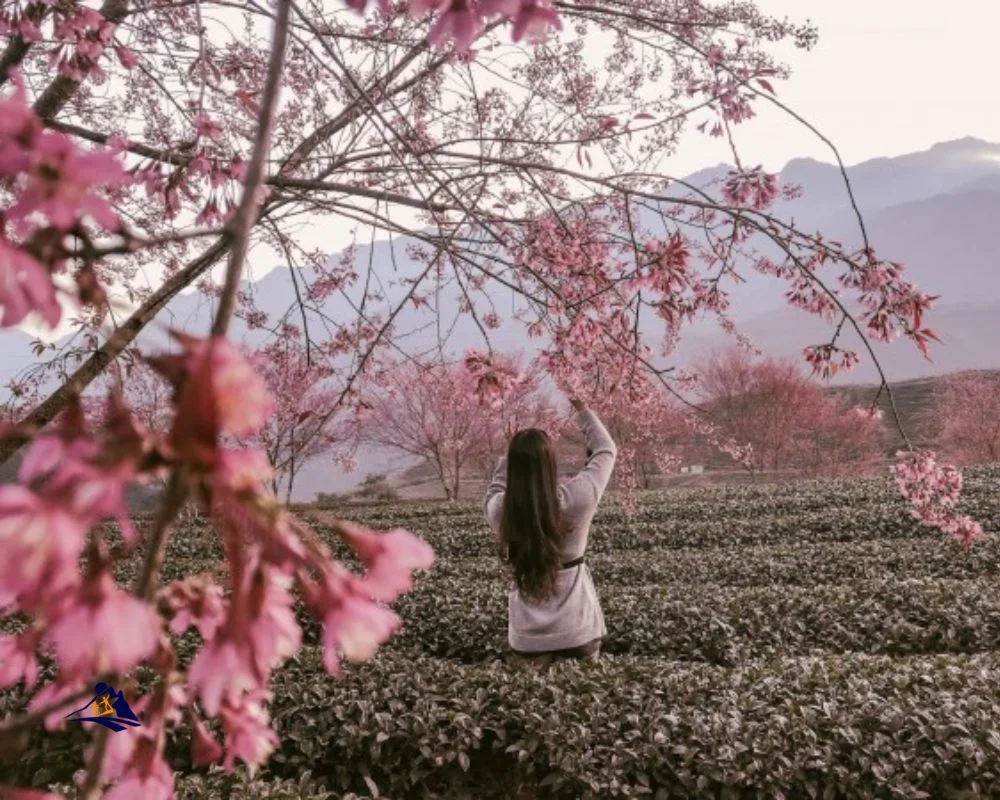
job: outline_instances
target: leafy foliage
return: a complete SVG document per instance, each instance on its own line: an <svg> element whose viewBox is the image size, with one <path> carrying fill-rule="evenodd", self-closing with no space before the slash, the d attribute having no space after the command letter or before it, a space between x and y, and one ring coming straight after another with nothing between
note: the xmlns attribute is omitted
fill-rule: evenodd
<svg viewBox="0 0 1000 800"><path fill-rule="evenodd" d="M610 628L601 663L556 665L547 675L514 669L504 663L506 577L493 551L477 505L406 503L356 508L366 523L387 528L405 522L444 556L395 607L404 628L373 662L347 669L339 682L324 673L319 627L296 598L305 646L274 675L269 709L282 742L260 775L195 770L191 762L191 730L187 722L171 730L164 755L179 775L176 796L237 798L360 797L427 798L767 797L838 798L989 796L1000 790L1000 738L993 732L1000 709L999 599L1000 541L990 536L968 551L913 521L888 479L653 493L644 499L634 520L614 505L598 513L589 560ZM83 731L59 735L34 732L25 758L0 770L0 781L36 786L69 781L82 762ZM216 569L222 556L205 520L195 519L171 541L164 576L169 580ZM999 468L990 466L966 474L965 511L1000 522ZM173 638L180 665L187 665L202 644L197 631ZM0 717L22 710L28 699L20 688L0 695ZM350 565L346 546L317 522L316 529ZM146 692L157 676L142 667L137 686ZM126 580L138 567L135 557L121 565ZM4 630L21 630L24 620L7 619ZM46 662L42 679L52 677L54 665Z"/></svg>

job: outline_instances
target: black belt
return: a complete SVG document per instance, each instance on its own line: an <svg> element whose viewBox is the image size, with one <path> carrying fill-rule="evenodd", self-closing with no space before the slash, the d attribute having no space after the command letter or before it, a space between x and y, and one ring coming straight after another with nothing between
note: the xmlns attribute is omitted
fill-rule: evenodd
<svg viewBox="0 0 1000 800"><path fill-rule="evenodd" d="M562 564L562 569L569 569L577 566L585 562L585 558L586 557L582 556Z"/></svg>

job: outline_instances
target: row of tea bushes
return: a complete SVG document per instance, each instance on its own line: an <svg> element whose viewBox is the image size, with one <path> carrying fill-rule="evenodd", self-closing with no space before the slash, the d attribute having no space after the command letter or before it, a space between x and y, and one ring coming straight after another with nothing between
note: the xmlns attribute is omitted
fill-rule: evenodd
<svg viewBox="0 0 1000 800"><path fill-rule="evenodd" d="M420 798L567 798L644 797L663 798L885 798L991 797L1000 792L1000 655L899 658L860 655L787 658L730 669L651 658L612 657L595 664L561 663L545 674L494 664L463 666L454 662L399 652L385 652L372 663L349 668L338 681L324 674L318 649L309 646L275 676L271 712L282 744L264 770L251 780L242 770L234 777L191 769L185 727L174 733L168 753L172 768L178 771L177 797L357 800L361 797ZM68 798L74 795L67 785L82 762L79 743L71 753L59 735L47 735L19 763L0 766L3 782L28 769Z"/></svg>
<svg viewBox="0 0 1000 800"><path fill-rule="evenodd" d="M920 579L859 581L811 586L776 585L756 587L684 584L668 585L600 586L599 592L608 627L604 651L734 666L748 659L826 652L853 652L893 654L966 653L992 651L1000 639L1000 580L986 578L960 581ZM404 625L390 647L403 647L430 655L472 663L498 658L506 648L506 588L499 580L475 585L460 579L426 579L397 604ZM318 642L318 624L303 617L307 641Z"/></svg>
<svg viewBox="0 0 1000 800"><path fill-rule="evenodd" d="M785 584L802 586L889 577L973 578L1000 574L1000 539L992 537L967 550L955 541L933 534L922 538L906 540L873 539L839 543L824 542L767 546L675 549L667 548L592 554L587 560L598 587L625 586L639 584L717 584L735 586L755 586ZM504 578L506 573L497 556L443 559L436 563L429 574L435 579L454 579L475 583Z"/></svg>
<svg viewBox="0 0 1000 800"><path fill-rule="evenodd" d="M725 669L653 659L617 658L594 664L559 664L547 676L494 664L464 667L453 662L397 653L351 670L342 682L330 681L318 671L318 654L311 648L293 669L284 670L278 678L273 713L284 744L270 767L276 775L291 776L308 767L334 790L363 792L374 784L383 796L397 798L464 797L516 797L517 786L532 787L524 797L569 798L637 797L676 798L924 798L997 796L1000 791L1000 659L996 655L899 659L859 656L792 659Z"/></svg>
<svg viewBox="0 0 1000 800"><path fill-rule="evenodd" d="M806 481L797 483L717 486L695 489L643 492L635 521L655 521L664 511L675 520L699 521L709 515L719 520L863 507L889 507L905 511L905 505L893 481L886 478L863 480ZM407 501L398 503L361 506L345 506L337 511L345 518L362 521L377 527L405 523L419 527L423 521L447 520L451 523L481 523L483 510L480 502L446 504L428 501ZM963 471L964 481L962 512L996 514L1000 507L995 488L1000 480L1000 466L970 468ZM601 506L600 518L611 525L630 522L620 507L612 501Z"/></svg>
<svg viewBox="0 0 1000 800"><path fill-rule="evenodd" d="M663 548L679 549L729 547L750 547L805 543L852 542L874 539L921 539L930 537L943 538L900 511L826 509L794 516L766 516L723 523L711 516L692 522L674 520L665 512L660 520L616 525L607 524L598 514L591 528L588 550L591 554ZM407 524L401 517L375 527L382 529L405 526L431 544L439 558L491 557L496 554L496 538L480 517L466 525L457 525L444 518L417 524ZM322 515L314 514L308 520L325 540L334 544L335 553L341 555L347 552L330 531ZM980 512L977 516L987 530L1000 530L1000 514L988 515Z"/></svg>

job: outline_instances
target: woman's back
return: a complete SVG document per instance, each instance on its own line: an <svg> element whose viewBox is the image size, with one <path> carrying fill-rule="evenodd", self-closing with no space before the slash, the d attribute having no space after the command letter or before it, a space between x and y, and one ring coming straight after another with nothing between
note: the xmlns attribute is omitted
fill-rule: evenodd
<svg viewBox="0 0 1000 800"><path fill-rule="evenodd" d="M557 571L551 593L543 599L528 597L515 585L508 596L509 642L514 650L526 653L539 653L575 648L603 637L606 633L603 615L589 569L582 560L587 547L591 523L611 476L618 450L602 423L592 411L580 408L578 416L590 455L583 470L558 486L557 495L562 531L558 547L562 563L573 565ZM487 522L497 535L501 535L508 486L508 458L502 458L487 490L485 506Z"/></svg>

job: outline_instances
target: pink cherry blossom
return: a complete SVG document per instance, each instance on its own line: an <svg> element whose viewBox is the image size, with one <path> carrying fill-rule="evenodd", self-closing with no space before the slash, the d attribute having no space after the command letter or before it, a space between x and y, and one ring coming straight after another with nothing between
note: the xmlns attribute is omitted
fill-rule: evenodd
<svg viewBox="0 0 1000 800"><path fill-rule="evenodd" d="M331 675L339 675L338 653L351 662L360 662L371 658L377 650L401 625L399 617L390 610L374 603L361 595L348 590L344 592L334 601L323 619L323 630L324 666Z"/></svg>
<svg viewBox="0 0 1000 800"><path fill-rule="evenodd" d="M123 776L126 772L135 754L137 744L146 738L144 732L136 730L133 735L125 736L113 736L109 738L105 747L105 754L100 776L102 783L109 783ZM139 717L142 712L135 701L130 706ZM87 748L88 761L94 750L93 744Z"/></svg>
<svg viewBox="0 0 1000 800"><path fill-rule="evenodd" d="M442 8L450 2L450 0L410 0L408 7L408 11L411 16L415 18L420 18L429 12L438 10Z"/></svg>
<svg viewBox="0 0 1000 800"><path fill-rule="evenodd" d="M265 452L255 449L225 449L218 452L214 474L214 482L216 486L235 493L254 492L260 491L272 476L273 470Z"/></svg>
<svg viewBox="0 0 1000 800"><path fill-rule="evenodd" d="M246 649L233 639L220 634L197 653L188 670L188 684L192 692L197 694L208 716L216 716L224 700L232 704L238 704L241 695L258 687L259 681Z"/></svg>
<svg viewBox="0 0 1000 800"><path fill-rule="evenodd" d="M451 40L457 52L462 53L466 52L483 27L481 18L476 12L470 9L467 0L451 0L448 8L440 12L428 32L427 39L431 45L439 46Z"/></svg>
<svg viewBox="0 0 1000 800"><path fill-rule="evenodd" d="M171 583L161 591L160 596L163 602L173 614L168 629L175 635L182 635L192 624L196 627L205 641L211 641L224 620L227 604L220 587L204 575L188 577Z"/></svg>
<svg viewBox="0 0 1000 800"><path fill-rule="evenodd" d="M547 37L551 29L562 30L562 23L558 13L547 5L535 0L522 0L519 11L515 17L512 32L512 39L516 42L526 39L529 43L536 44L543 42Z"/></svg>
<svg viewBox="0 0 1000 800"><path fill-rule="evenodd" d="M103 796L107 800L134 800L139 797L145 800L171 800L174 796L174 785L173 772L164 760L157 744L148 739L144 735L140 735L140 739L136 746L136 752L129 767L122 776Z"/></svg>
<svg viewBox="0 0 1000 800"><path fill-rule="evenodd" d="M259 766L269 757L279 743L278 737L270 727L267 713L262 704L270 698L270 693L257 691L242 700L237 706L223 705L220 716L225 737L225 754L223 766L228 773L234 769L236 759L239 758L252 768Z"/></svg>
<svg viewBox="0 0 1000 800"><path fill-rule="evenodd" d="M194 117L193 123L198 134L214 140L220 139L222 135L222 129L217 123L205 114L199 114Z"/></svg>
<svg viewBox="0 0 1000 800"><path fill-rule="evenodd" d="M118 589L111 575L104 572L87 582L47 632L62 668L70 672L99 673L110 671L123 674L154 653L159 641L160 628L159 619L145 602Z"/></svg>
<svg viewBox="0 0 1000 800"><path fill-rule="evenodd" d="M177 333L183 349L181 354L150 359L150 363L178 388L177 415L171 443L187 458L214 461L217 437L221 432L238 436L253 434L263 423L274 406L264 383L244 356L222 337L200 339Z"/></svg>
<svg viewBox="0 0 1000 800"><path fill-rule="evenodd" d="M24 223L31 214L42 213L52 226L60 230L71 230L83 217L88 216L107 229L114 230L118 227L117 216L107 201L94 192L94 187L116 185L124 179L124 173L117 157L109 152L81 152L70 139L62 134L45 132L35 142L25 184L15 203L8 211L10 221Z"/></svg>
<svg viewBox="0 0 1000 800"><path fill-rule="evenodd" d="M414 569L430 569L434 560L433 549L425 542L404 529L396 529L386 533L378 533L350 523L343 523L340 528L342 534L361 559L368 569L362 583L365 591L374 599L384 602L392 602L403 592L408 591L412 586L410 574Z"/></svg>
<svg viewBox="0 0 1000 800"><path fill-rule="evenodd" d="M259 674L265 674L299 650L302 631L295 618L293 598L287 590L291 580L273 569L263 568L254 573L251 579L255 584L250 590L250 602L252 616L247 624L247 634Z"/></svg>
<svg viewBox="0 0 1000 800"><path fill-rule="evenodd" d="M763 210L772 204L778 193L777 175L765 172L760 165L752 169L735 171L729 173L723 186L722 191L723 198L732 205L741 207L748 206L758 211Z"/></svg>
<svg viewBox="0 0 1000 800"><path fill-rule="evenodd" d="M79 582L77 566L87 528L78 518L59 507L46 502L36 494L19 485L0 486L0 551L5 555L0 564L0 608L14 605L23 609L36 607L45 598L50 598Z"/></svg>
<svg viewBox="0 0 1000 800"><path fill-rule="evenodd" d="M0 309L0 327L10 327L18 325L32 312L38 312L48 326L55 327L61 319L62 312L51 276L48 270L22 249L13 246L0 235Z"/></svg>
<svg viewBox="0 0 1000 800"><path fill-rule="evenodd" d="M125 506L125 488L136 477L136 464L127 456L116 463L110 460L99 442L84 436L65 438L58 434L37 439L26 455L19 471L19 477L22 482L36 486L39 494L89 523L115 517L126 542L131 543L135 538L135 529Z"/></svg>
<svg viewBox="0 0 1000 800"><path fill-rule="evenodd" d="M60 704L45 717L44 722L45 729L51 732L65 728L67 715L81 707L80 695L93 685L81 676L66 676L60 675L60 679L55 680L42 687L34 696L28 704L28 712L36 712L55 703Z"/></svg>
<svg viewBox="0 0 1000 800"><path fill-rule="evenodd" d="M981 525L967 516L955 514L954 508L958 501L962 487L962 474L953 466L939 464L932 453L917 450L911 453L898 453L899 460L892 470L901 494L910 502L910 514L928 526L935 527L952 536L967 546L984 535Z"/></svg>
<svg viewBox="0 0 1000 800"><path fill-rule="evenodd" d="M223 758L223 749L201 720L192 715L192 731L191 752L192 764L196 767L206 766L217 763Z"/></svg>

